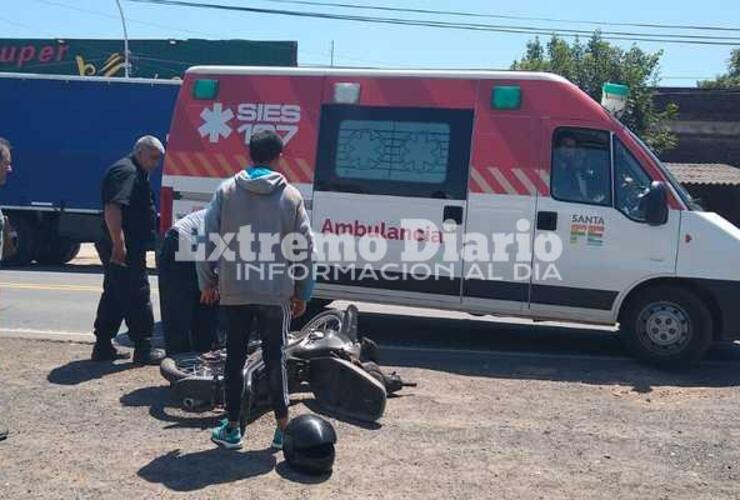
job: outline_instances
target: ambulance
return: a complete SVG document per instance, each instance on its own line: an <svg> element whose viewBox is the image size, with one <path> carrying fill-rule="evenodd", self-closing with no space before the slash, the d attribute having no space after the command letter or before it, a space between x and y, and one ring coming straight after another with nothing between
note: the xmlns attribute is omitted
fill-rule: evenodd
<svg viewBox="0 0 740 500"><path fill-rule="evenodd" d="M461 311L477 315L494 315L618 326L628 349L640 358L661 365L685 365L698 361L713 341L740 339L740 230L717 214L703 212L648 147L616 118L624 107L624 88L607 84L602 106L562 77L544 73L203 66L190 68L184 77L168 140L161 195L162 229L187 213L205 206L220 183L249 164L247 146L254 133L268 129L281 135L286 146L279 170L303 193L315 234L341 234L360 239L372 234L386 249L381 259L365 258L360 267L393 268L374 275L335 272L317 276L316 299L338 299ZM415 241L434 241L440 251L426 258L432 273L401 265L409 233ZM421 226L409 226L409 221L428 221Z"/></svg>

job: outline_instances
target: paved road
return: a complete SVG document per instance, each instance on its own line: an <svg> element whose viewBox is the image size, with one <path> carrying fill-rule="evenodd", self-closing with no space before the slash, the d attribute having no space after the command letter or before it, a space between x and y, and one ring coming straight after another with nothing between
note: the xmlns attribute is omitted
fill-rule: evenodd
<svg viewBox="0 0 740 500"><path fill-rule="evenodd" d="M531 321L515 319L478 318L462 313L366 304L358 304L361 312L360 329L362 333L374 339L384 346L393 346L397 356L406 356L412 351L419 357L426 351L432 357L442 349L466 350L473 355L479 352L484 356L492 351L504 355L546 357L584 358L596 361L604 359L623 359L625 355L618 341L610 329L551 323L533 325ZM0 335L7 336L89 341L93 339L91 329L102 284L102 275L99 265L71 265L63 268L30 267L23 269L7 269L0 271ZM710 353L710 361L740 361L740 346L731 344L719 346ZM157 277L152 275L150 279L152 285L155 319L159 320L157 286ZM336 302L339 308L346 303Z"/></svg>

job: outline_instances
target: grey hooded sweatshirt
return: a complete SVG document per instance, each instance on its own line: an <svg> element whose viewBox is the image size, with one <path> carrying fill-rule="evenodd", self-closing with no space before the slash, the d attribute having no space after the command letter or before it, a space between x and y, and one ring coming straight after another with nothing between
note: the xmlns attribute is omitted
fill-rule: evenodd
<svg viewBox="0 0 740 500"><path fill-rule="evenodd" d="M240 172L219 187L207 209L205 217L206 261L198 263L198 273L205 286L218 286L222 305L284 305L293 297L309 300L313 288L312 267L313 236L302 196L296 188L288 184L283 175L266 168L254 167ZM307 245L296 246L294 251L284 253L282 242L289 235L295 235ZM216 274L210 261L219 254L216 263ZM243 237L239 232L252 234L251 238ZM219 245L213 241L222 238ZM219 246L226 251L218 252Z"/></svg>

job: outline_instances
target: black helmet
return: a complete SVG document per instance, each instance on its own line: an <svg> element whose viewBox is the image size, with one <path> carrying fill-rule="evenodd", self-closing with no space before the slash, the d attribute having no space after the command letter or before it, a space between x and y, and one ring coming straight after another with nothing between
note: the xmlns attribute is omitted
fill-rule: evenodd
<svg viewBox="0 0 740 500"><path fill-rule="evenodd" d="M319 475L329 472L332 468L335 456L334 444L336 443L336 434L330 423L316 415L301 415L291 420L286 429L284 435L283 451L286 462L293 468L302 472Z"/></svg>

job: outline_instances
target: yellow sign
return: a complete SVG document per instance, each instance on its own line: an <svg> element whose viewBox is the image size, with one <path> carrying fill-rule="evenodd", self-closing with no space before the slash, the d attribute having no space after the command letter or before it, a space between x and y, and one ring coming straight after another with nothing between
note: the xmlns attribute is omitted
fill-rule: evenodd
<svg viewBox="0 0 740 500"><path fill-rule="evenodd" d="M82 76L101 76L110 77L115 76L124 69L125 65L124 57L118 53L113 53L105 62L101 68L99 69L91 63L85 61L83 57L79 55L75 57L79 75Z"/></svg>

